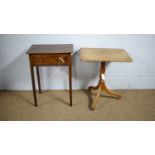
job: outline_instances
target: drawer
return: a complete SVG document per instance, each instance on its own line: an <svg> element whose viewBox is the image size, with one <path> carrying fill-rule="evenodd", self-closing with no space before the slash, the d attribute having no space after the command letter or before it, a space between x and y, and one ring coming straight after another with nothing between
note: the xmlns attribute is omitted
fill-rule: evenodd
<svg viewBox="0 0 155 155"><path fill-rule="evenodd" d="M49 54L45 54L39 55L41 54L37 54L33 55L30 55L30 57L32 65L67 65L71 63L71 58L70 54L54 54L56 55L52 54L53 55Z"/></svg>

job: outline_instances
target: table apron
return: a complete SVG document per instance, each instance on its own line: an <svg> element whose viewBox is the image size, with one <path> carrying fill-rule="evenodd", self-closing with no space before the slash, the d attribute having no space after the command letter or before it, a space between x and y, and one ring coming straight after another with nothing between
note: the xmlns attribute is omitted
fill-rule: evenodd
<svg viewBox="0 0 155 155"><path fill-rule="evenodd" d="M32 65L35 66L39 65L43 66L54 65L58 66L56 65L69 65L71 62L71 58L70 54L62 54L58 55L30 55L30 60Z"/></svg>

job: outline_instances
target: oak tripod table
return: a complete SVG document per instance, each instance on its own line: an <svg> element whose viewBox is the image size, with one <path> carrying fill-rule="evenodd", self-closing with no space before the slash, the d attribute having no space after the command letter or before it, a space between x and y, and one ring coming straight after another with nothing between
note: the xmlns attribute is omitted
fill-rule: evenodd
<svg viewBox="0 0 155 155"><path fill-rule="evenodd" d="M37 106L37 100L35 82L34 71L34 67L36 67L36 71L37 79L38 83L39 93L41 93L41 87L40 80L39 67L42 66L66 66L67 64L69 71L69 86L70 102L70 106L72 106L72 61L71 54L73 51L73 45L71 44L51 44L49 45L45 44L41 44L39 45L32 45L28 51L27 53L29 56L30 66L32 83L34 100L35 106Z"/></svg>
<svg viewBox="0 0 155 155"><path fill-rule="evenodd" d="M128 55L126 51L122 49L118 49L102 48L81 48L80 51L80 56L81 60L86 61L92 61L101 62L101 64L99 76L99 81L97 86L91 86L87 89L92 90L98 90L97 93L97 95L92 104L90 108L93 110L95 110L97 102L99 98L100 94L102 91L108 94L113 97L120 99L121 97L121 95L108 89L105 83L105 63L108 62L131 62L132 60L130 56Z"/></svg>

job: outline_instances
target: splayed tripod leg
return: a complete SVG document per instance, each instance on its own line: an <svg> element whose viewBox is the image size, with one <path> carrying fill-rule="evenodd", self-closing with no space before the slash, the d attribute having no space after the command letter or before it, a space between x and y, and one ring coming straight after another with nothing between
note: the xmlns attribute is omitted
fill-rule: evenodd
<svg viewBox="0 0 155 155"><path fill-rule="evenodd" d="M119 99L121 98L121 95L108 89L105 83L104 75L105 73L105 62L101 62L100 75L100 77L98 85L94 87L95 86L91 86L90 85L89 90L94 89L92 90L97 90L98 89L97 95L96 98L95 98L93 103L91 107L92 110L95 110L96 105L99 98L100 94L102 91L105 92L111 96Z"/></svg>

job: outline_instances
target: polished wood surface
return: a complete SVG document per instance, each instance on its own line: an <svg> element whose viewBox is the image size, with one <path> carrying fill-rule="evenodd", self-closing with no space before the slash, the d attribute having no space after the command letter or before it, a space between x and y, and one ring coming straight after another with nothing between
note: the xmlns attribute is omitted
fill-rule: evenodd
<svg viewBox="0 0 155 155"><path fill-rule="evenodd" d="M36 45L32 45L28 51L27 53L30 54L49 54L58 53L56 54L61 53L61 54L64 53L72 53L73 51L73 45L71 44L51 44L53 45L49 44L34 44Z"/></svg>
<svg viewBox="0 0 155 155"><path fill-rule="evenodd" d="M30 68L31 74L32 86L34 99L35 106L37 106L37 101L36 92L35 81L34 72L34 68L31 62L31 57L29 54Z"/></svg>
<svg viewBox="0 0 155 155"><path fill-rule="evenodd" d="M41 87L39 70L39 66L53 66L62 65L60 66L67 65L69 70L68 76L69 74L69 88L70 106L72 106L72 59L71 54L73 51L73 45L69 44L58 44L56 45L32 45L27 54L29 54L30 67L31 73L32 84L34 100L35 106L37 106L37 99L35 82L34 71L34 67L36 67L36 72L38 84L39 93L41 93Z"/></svg>
<svg viewBox="0 0 155 155"><path fill-rule="evenodd" d="M36 72L37 76L38 84L39 93L41 94L41 88L40 79L39 66L36 66Z"/></svg>
<svg viewBox="0 0 155 155"><path fill-rule="evenodd" d="M100 61L111 62L109 61L116 62L131 62L132 60L131 58L124 49L120 49L104 48L81 48L80 51L80 56L81 60L88 61Z"/></svg>
<svg viewBox="0 0 155 155"><path fill-rule="evenodd" d="M57 53L59 54L54 53L56 54L31 54L31 61L33 65L43 65L41 66L46 65L44 66L49 65L69 65L71 63L70 60L70 56L69 58L70 53L65 54L63 53L64 54Z"/></svg>
<svg viewBox="0 0 155 155"><path fill-rule="evenodd" d="M70 54L70 58L69 71L69 86L70 100L70 106L72 106L72 59Z"/></svg>

